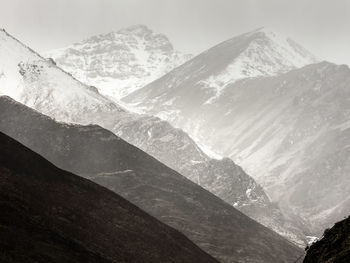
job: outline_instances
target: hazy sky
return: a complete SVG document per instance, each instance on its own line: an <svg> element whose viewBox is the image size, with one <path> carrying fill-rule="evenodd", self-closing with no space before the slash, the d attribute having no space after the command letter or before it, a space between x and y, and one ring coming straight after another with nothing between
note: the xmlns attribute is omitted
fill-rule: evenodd
<svg viewBox="0 0 350 263"><path fill-rule="evenodd" d="M264 26L268 27L291 37L319 57L339 64L343 63L350 64L350 0L0 0L0 26L39 52L68 45L92 35L114 31L135 24L145 24L155 31L166 34L177 49L196 54L220 42L239 34Z"/></svg>

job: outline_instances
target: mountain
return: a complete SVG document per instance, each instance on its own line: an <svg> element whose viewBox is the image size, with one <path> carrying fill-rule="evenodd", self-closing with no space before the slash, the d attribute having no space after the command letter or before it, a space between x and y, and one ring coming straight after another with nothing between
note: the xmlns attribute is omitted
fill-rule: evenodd
<svg viewBox="0 0 350 263"><path fill-rule="evenodd" d="M1 209L0 224L1 234L0 243L1 247L0 258L1 262L115 262L204 262L219 262L201 250L183 235L155 219L127 201L114 193L85 179L59 169L37 154L0 132L0 197Z"/></svg>
<svg viewBox="0 0 350 263"><path fill-rule="evenodd" d="M193 92L202 91L197 94L196 101L201 101L202 104L207 104L214 103L216 98L220 96L227 86L234 83L238 80L264 76L273 76L314 63L318 60L314 56L290 38L282 36L266 28L262 28L257 30L237 36L221 43L206 51L200 54L193 59L145 87L124 98L126 102L131 102L135 104L140 104L141 108L146 107L147 112L152 105L171 105L182 98L177 98L177 96L186 94L194 96ZM176 116L176 112L165 112L166 117L171 119ZM174 95L170 99L169 94Z"/></svg>
<svg viewBox="0 0 350 263"><path fill-rule="evenodd" d="M96 87L103 94L117 100L155 80L190 59L191 55L184 54L176 50L165 35L155 33L150 29L143 25L135 25L118 31L102 35L94 36L73 45L44 53L45 56L54 59L58 65L83 82Z"/></svg>
<svg viewBox="0 0 350 263"><path fill-rule="evenodd" d="M0 30L0 94L11 96L15 100L20 101L31 107L39 109L47 114L54 114L56 119L69 119L75 123L77 120L76 116L84 112L88 111L94 114L98 114L102 112L123 112L122 108L99 94L96 88L87 86L78 81L56 66L52 60L46 60L34 51L27 47L3 30Z"/></svg>
<svg viewBox="0 0 350 263"><path fill-rule="evenodd" d="M308 233L308 226L302 221L292 215L287 217L285 215L276 204L272 203L261 186L230 159L224 158L219 160L208 157L185 132L179 129L175 129L168 123L154 117L146 116L142 116L140 120L130 116L120 120L112 125L107 123L104 127L112 131L119 136L153 156L165 164L216 195L225 201L262 224L272 229L300 246L305 246L305 233Z"/></svg>
<svg viewBox="0 0 350 263"><path fill-rule="evenodd" d="M202 249L222 262L288 262L292 261L302 254L301 250L274 232L254 221L220 199L161 163L144 152L122 140L111 132L95 125L83 126L56 122L56 121L7 97L0 97L0 130L13 137L40 154L59 167L65 169L92 180L106 187L119 194L156 218L182 232Z"/></svg>
<svg viewBox="0 0 350 263"><path fill-rule="evenodd" d="M1 62L0 94L8 95L20 102L60 121L84 124L94 123L110 130L125 140L152 155L171 168L179 172L222 198L227 202L243 212L298 244L303 244L305 237L299 226L290 225L290 220L285 218L278 207L272 203L258 184L230 160L215 161L207 156L186 133L179 129L175 129L168 123L157 118L145 115L140 115L129 112L102 95L94 88L83 84L59 68L49 59L44 59L4 31L0 31L0 48Z"/></svg>
<svg viewBox="0 0 350 263"><path fill-rule="evenodd" d="M326 229L324 233L323 238L315 243L307 250L307 254L304 260L304 263L324 263L328 262L341 263L346 263L350 261L350 217L349 217L337 223L330 229Z"/></svg>
<svg viewBox="0 0 350 263"><path fill-rule="evenodd" d="M212 150L222 155L230 157L262 185L270 198L278 204L285 214L290 212L302 218L311 227L312 235L320 235L323 229L331 225L349 213L349 195L350 191L349 180L349 151L347 147L349 143L349 95L350 71L348 67L336 65L326 62L317 63L274 76L267 76L241 79L225 85L218 97L208 85L201 85L208 75L217 75L208 62L210 57L214 60L214 54L227 54L228 49L221 49L228 46L236 47L239 43L266 36L264 32L257 31L253 34L247 34L224 43L202 54L156 81L125 98L132 103L139 102L145 113L158 115L171 122L174 126L182 128L198 141L206 144ZM195 68L204 70L196 73Z"/></svg>

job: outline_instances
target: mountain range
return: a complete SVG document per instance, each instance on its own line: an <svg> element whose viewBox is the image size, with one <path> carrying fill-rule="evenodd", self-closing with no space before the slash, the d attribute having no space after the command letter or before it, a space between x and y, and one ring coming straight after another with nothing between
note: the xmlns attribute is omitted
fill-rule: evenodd
<svg viewBox="0 0 350 263"><path fill-rule="evenodd" d="M155 117L132 113L100 94L97 89L85 85L62 70L50 59L45 59L15 39L4 31L0 31L0 54L3 59L1 83L0 94L7 95L24 104L60 121L84 124L95 123L107 129L153 156L168 166L209 190L230 204L263 224L288 238L297 244L303 245L305 241L305 236L299 225L284 216L278 207L272 203L258 184L241 169L230 160L213 160L202 151L188 135L181 130L173 128L170 124Z"/></svg>
<svg viewBox="0 0 350 263"><path fill-rule="evenodd" d="M165 106L178 100L175 93L186 93L190 95L195 91L199 91L196 101L200 100L203 105L214 103L218 97L220 97L225 88L239 80L267 76L275 76L303 66L317 62L317 58L297 43L291 39L281 35L267 28L262 28L234 37L219 44L198 55L193 59L182 65L165 76L156 80L149 85L125 98L125 101L137 104L143 102L157 105L161 101ZM172 91L175 96L168 100L164 99L148 101L148 99L158 98L165 90L168 95ZM172 115L169 112L162 113ZM143 110L144 103L141 107Z"/></svg>
<svg viewBox="0 0 350 263"><path fill-rule="evenodd" d="M286 262L299 260L303 252L277 234L254 221L255 220L300 246L322 234L323 230L350 213L349 160L349 101L350 69L346 66L322 62L295 41L265 28L261 28L229 39L194 57L177 51L165 35L155 33L145 26L138 25L107 34L95 36L65 48L47 52L43 57L4 31L0 29L0 130L42 155L57 166L98 183L122 196L159 220L180 231L203 250L222 262Z"/></svg>
<svg viewBox="0 0 350 263"><path fill-rule="evenodd" d="M83 126L56 122L56 121L7 97L1 96L0 101L0 130L40 154L59 167L87 178L104 186L115 192L161 221L183 233L198 246L221 262L289 262L301 256L303 252L294 245L274 232L254 221L220 199L166 166L144 152L126 142L109 131L95 125Z"/></svg>

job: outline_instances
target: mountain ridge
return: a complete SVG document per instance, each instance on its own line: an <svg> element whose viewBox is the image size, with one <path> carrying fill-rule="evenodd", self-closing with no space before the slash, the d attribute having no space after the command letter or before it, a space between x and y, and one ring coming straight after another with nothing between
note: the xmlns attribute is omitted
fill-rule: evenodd
<svg viewBox="0 0 350 263"><path fill-rule="evenodd" d="M274 232L259 224L220 199L132 145L119 138L111 132L95 125L83 126L60 123L7 97L0 97L0 129L42 155L59 167L70 171L94 181L110 189L133 203L161 221L181 231L201 248L222 262L243 261L270 262L278 260L282 262L288 262L302 253L300 249Z"/></svg>
<svg viewBox="0 0 350 263"><path fill-rule="evenodd" d="M282 37L268 29L264 28L242 34L222 42L196 56L195 58L181 66L179 70L175 69L149 85L154 86L162 82L165 78L169 79L166 84L168 89L172 88L179 89L186 85L198 85L201 89L205 89L211 95L205 103L209 103L217 97L226 86L238 80L247 78L263 76L274 76L318 61L314 56L294 41L286 37ZM141 98L137 99L138 93L141 96L149 90L147 86L122 99L125 101L136 104L143 100ZM178 83L171 83L171 78L180 79Z"/></svg>
<svg viewBox="0 0 350 263"><path fill-rule="evenodd" d="M349 248L350 238L349 240L350 232L350 218L349 216L341 221L336 223L331 228L325 229L322 239L319 240L314 243L307 249L307 253L305 258L303 262L308 263L328 262L345 263L350 260L350 253Z"/></svg>
<svg viewBox="0 0 350 263"><path fill-rule="evenodd" d="M0 196L2 212L0 218L0 227L2 235L0 240L1 248L0 259L4 262L88 262L142 262L146 261L157 262L192 262L200 258L205 262L219 262L198 248L183 235L155 219L124 199L108 190L92 182L57 168L42 157L0 132L0 143L1 147L0 160Z"/></svg>

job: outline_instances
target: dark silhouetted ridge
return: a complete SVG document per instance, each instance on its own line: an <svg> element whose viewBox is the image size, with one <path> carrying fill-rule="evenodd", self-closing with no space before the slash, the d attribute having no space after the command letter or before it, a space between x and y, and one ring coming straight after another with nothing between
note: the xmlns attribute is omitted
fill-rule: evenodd
<svg viewBox="0 0 350 263"><path fill-rule="evenodd" d="M183 235L155 219L124 199L112 192L85 179L59 169L43 158L2 133L0 134L0 262L7 263L34 262L38 263L57 262L68 263L85 262L128 262L132 263L143 262L179 262L207 262L213 263L217 261L201 250Z"/></svg>
<svg viewBox="0 0 350 263"><path fill-rule="evenodd" d="M304 263L346 263L350 262L350 217L349 217L337 223L330 229L325 230L323 238L315 243L308 249L307 254L304 260Z"/></svg>

